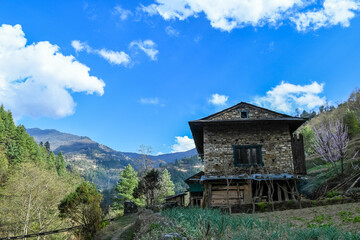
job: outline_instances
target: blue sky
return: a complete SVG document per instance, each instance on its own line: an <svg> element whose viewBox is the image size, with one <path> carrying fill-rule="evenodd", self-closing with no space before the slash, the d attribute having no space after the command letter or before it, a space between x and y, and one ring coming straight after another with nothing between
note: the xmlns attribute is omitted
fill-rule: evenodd
<svg viewBox="0 0 360 240"><path fill-rule="evenodd" d="M149 0L138 1L1 1L0 16L0 102L13 112L18 124L45 129L57 129L64 132L87 136L116 150L136 152L141 144L152 146L154 154L185 150L193 147L188 121L201 118L242 101L250 102L278 111L293 114L296 108L312 110L327 102L334 104L344 101L359 84L360 68L360 0L333 0L317 1L295 0L271 1L248 1L206 0Z"/></svg>

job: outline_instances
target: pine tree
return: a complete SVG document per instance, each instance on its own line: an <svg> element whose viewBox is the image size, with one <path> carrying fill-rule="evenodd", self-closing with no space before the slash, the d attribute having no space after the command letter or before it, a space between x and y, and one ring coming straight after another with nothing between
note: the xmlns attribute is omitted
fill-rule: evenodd
<svg viewBox="0 0 360 240"><path fill-rule="evenodd" d="M128 164L128 165L124 170L120 172L120 178L118 182L116 187L116 191L117 191L119 196L118 201L123 202L127 200L129 200L137 202L138 200L134 198L133 193L134 193L134 189L138 186L139 180L137 176L137 172L134 170L130 164Z"/></svg>
<svg viewBox="0 0 360 240"><path fill-rule="evenodd" d="M48 153L50 153L50 144L47 140L44 145Z"/></svg>
<svg viewBox="0 0 360 240"><path fill-rule="evenodd" d="M157 197L157 201L158 203L162 203L165 199L167 197L175 194L175 190L174 192L175 187L174 183L171 180L171 176L167 169L164 169L161 175L160 185L160 189L158 190Z"/></svg>
<svg viewBox="0 0 360 240"><path fill-rule="evenodd" d="M159 171L156 169L152 169L151 171L147 172L143 179L144 187L144 193L146 197L146 202L147 206L152 205L156 202L155 194L160 188L160 180Z"/></svg>

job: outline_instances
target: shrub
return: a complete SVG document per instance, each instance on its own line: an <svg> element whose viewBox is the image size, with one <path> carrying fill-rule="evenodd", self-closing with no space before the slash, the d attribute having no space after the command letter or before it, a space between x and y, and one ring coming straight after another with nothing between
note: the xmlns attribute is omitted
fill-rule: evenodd
<svg viewBox="0 0 360 240"><path fill-rule="evenodd" d="M328 191L327 196L328 198L332 198L341 194L336 190L334 190L329 192Z"/></svg>

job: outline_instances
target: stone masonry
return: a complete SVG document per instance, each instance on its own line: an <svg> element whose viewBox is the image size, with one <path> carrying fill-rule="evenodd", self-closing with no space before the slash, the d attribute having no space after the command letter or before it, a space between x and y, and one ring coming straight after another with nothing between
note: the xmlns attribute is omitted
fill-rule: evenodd
<svg viewBox="0 0 360 240"><path fill-rule="evenodd" d="M293 174L293 164L291 142L291 137L288 124L276 122L269 123L249 122L245 122L241 124L226 124L210 125L204 126L204 169L205 175L222 175L227 174L258 173L286 173ZM240 113L243 109L248 111L249 119L261 119L284 118L283 114L278 113L259 108L246 104L239 105L235 108L231 108L227 111L218 113L207 118L207 120L245 120L240 118ZM234 158L233 145L262 145L262 155L263 167L254 167L244 168L234 167Z"/></svg>
<svg viewBox="0 0 360 240"><path fill-rule="evenodd" d="M205 175L222 175L226 172L231 175L235 174L250 173L293 173L293 165L291 143L291 138L288 126L281 124L262 124L248 123L250 124L238 125L210 125L204 127L204 169ZM234 162L233 145L254 145L257 144L262 145L262 158L264 165L263 167L253 168L255 167L245 168L234 167Z"/></svg>

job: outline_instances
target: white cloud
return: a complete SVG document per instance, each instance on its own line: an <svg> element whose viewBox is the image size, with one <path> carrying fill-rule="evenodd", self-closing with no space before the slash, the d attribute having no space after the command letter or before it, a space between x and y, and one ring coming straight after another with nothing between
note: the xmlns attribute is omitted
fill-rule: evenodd
<svg viewBox="0 0 360 240"><path fill-rule="evenodd" d="M88 53L96 54L108 61L109 63L118 65L122 65L127 66L128 63L130 63L131 59L129 55L122 51L115 51L104 49L99 50L95 49L93 49L87 44L78 40L73 40L71 43L72 47L74 48L76 52L86 51Z"/></svg>
<svg viewBox="0 0 360 240"><path fill-rule="evenodd" d="M130 59L129 55L122 51L121 52L109 50L103 49L99 50L96 50L96 53L105 59L110 63L119 65L122 64L126 66L130 61Z"/></svg>
<svg viewBox="0 0 360 240"><path fill-rule="evenodd" d="M321 9L304 12L296 14L296 15L290 19L295 23L298 31L304 31L308 29L316 30L322 27L326 27L336 25L340 25L347 28L350 24L350 20L355 16L355 12L360 9L360 2L356 0L325 0Z"/></svg>
<svg viewBox="0 0 360 240"><path fill-rule="evenodd" d="M217 94L213 94L209 100L210 103L214 105L225 105L228 99L228 96L224 95L220 95L216 93Z"/></svg>
<svg viewBox="0 0 360 240"><path fill-rule="evenodd" d="M292 113L297 108L310 110L320 106L326 104L326 98L318 96L323 92L324 84L320 84L316 82L308 85L296 85L288 83L281 82L281 84L276 86L271 90L266 93L266 96L260 97L256 97L254 101L258 105L262 106L287 113Z"/></svg>
<svg viewBox="0 0 360 240"><path fill-rule="evenodd" d="M149 56L152 61L156 61L157 59L157 55L159 52L156 48L155 49L156 45L152 40L146 40L142 41L140 40L138 41L132 41L130 44L130 48L137 48L141 50L148 56Z"/></svg>
<svg viewBox="0 0 360 240"><path fill-rule="evenodd" d="M341 25L345 27L349 26L349 22L359 10L359 0L323 0L321 5L318 1L310 0L215 0L154 0L155 3L145 6L141 6L142 11L147 12L150 16L158 14L166 20L177 19L184 20L190 17L196 17L203 13L210 22L213 27L225 31L230 31L235 28L239 28L247 26L260 27L267 24L277 26L286 21L291 21L295 22L297 29L301 31L308 29L317 29L324 26ZM308 11L309 7L318 9L313 11Z"/></svg>
<svg viewBox="0 0 360 240"><path fill-rule="evenodd" d="M113 14L118 15L122 21L126 20L128 17L133 15L133 14L130 10L124 9L120 6L115 6L114 9Z"/></svg>
<svg viewBox="0 0 360 240"><path fill-rule="evenodd" d="M26 45L27 40L20 24L13 26L3 24L0 28L0 102L7 108L11 110L16 118L23 116L41 117L42 116L58 118L68 116L74 113L76 104L71 96L70 91L75 92L85 92L89 94L97 93L103 96L105 83L100 79L89 75L90 68L79 62L72 56L66 56L61 53L59 47L50 43L47 41L43 41Z"/></svg>
<svg viewBox="0 0 360 240"><path fill-rule="evenodd" d="M140 101L141 104L148 104L155 105L159 104L159 100L156 96L155 98L141 98Z"/></svg>
<svg viewBox="0 0 360 240"><path fill-rule="evenodd" d="M76 52L80 52L85 50L86 52L90 53L92 50L89 45L88 45L85 43L83 43L77 40L73 40L71 43L72 47L74 48Z"/></svg>
<svg viewBox="0 0 360 240"><path fill-rule="evenodd" d="M176 37L179 36L179 32L174 28L170 26L168 26L165 28L165 32L168 33L166 34L172 37Z"/></svg>
<svg viewBox="0 0 360 240"><path fill-rule="evenodd" d="M172 145L172 153L178 152L182 152L190 150L194 148L195 148L194 140L189 138L188 136L180 137L182 136L176 136L175 139L175 143L176 144Z"/></svg>

